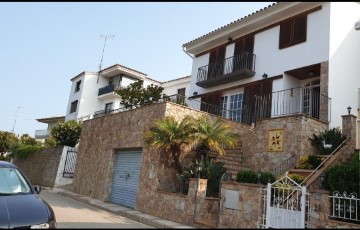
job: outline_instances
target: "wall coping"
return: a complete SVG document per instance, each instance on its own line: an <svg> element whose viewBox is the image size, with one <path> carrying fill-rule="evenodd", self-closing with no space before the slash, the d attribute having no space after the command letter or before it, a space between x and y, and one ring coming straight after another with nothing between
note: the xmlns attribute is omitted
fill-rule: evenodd
<svg viewBox="0 0 360 230"><path fill-rule="evenodd" d="M307 115L303 113L298 113L300 114L295 114L279 116L267 118L263 118L261 121L277 119L282 119L290 117L303 117L304 120L304 117L308 119L311 119L318 122L328 125L330 124L330 122L318 119L308 116Z"/></svg>
<svg viewBox="0 0 360 230"><path fill-rule="evenodd" d="M356 118L358 117L352 114L348 115L341 115L341 117L349 117Z"/></svg>
<svg viewBox="0 0 360 230"><path fill-rule="evenodd" d="M178 193L169 192L161 190L157 190L155 191L159 193L171 195L178 196L185 199L189 196L187 195L186 195Z"/></svg>
<svg viewBox="0 0 360 230"><path fill-rule="evenodd" d="M309 192L314 193L320 193L330 195L330 191L326 190L318 189L309 189Z"/></svg>
<svg viewBox="0 0 360 230"><path fill-rule="evenodd" d="M222 183L222 184L237 185L243 185L251 187L256 187L261 188L265 186L266 185L260 184L247 183L232 181L224 181L220 183Z"/></svg>

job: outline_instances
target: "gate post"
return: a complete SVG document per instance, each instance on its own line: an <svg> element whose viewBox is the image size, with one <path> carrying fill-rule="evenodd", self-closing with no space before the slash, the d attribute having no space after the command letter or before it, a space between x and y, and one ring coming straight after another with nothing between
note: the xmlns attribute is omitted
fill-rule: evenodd
<svg viewBox="0 0 360 230"><path fill-rule="evenodd" d="M305 200L306 202L306 186L302 186L301 203L300 208L301 206L301 217L300 228L304 228L305 226L305 219L306 205Z"/></svg>
<svg viewBox="0 0 360 230"><path fill-rule="evenodd" d="M267 185L267 192L266 196L267 194L266 202L267 200L266 215L266 223L265 227L268 228L269 228L269 219L271 215L270 214L271 198L271 185L269 182Z"/></svg>

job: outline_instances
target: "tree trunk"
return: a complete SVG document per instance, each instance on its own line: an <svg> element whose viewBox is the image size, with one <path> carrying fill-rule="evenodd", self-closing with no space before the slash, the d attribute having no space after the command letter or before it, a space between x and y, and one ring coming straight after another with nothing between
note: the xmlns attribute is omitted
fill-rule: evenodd
<svg viewBox="0 0 360 230"><path fill-rule="evenodd" d="M172 155L174 160L175 167L178 173L180 174L184 173L183 172L182 166L179 159L180 155L178 151L172 151Z"/></svg>

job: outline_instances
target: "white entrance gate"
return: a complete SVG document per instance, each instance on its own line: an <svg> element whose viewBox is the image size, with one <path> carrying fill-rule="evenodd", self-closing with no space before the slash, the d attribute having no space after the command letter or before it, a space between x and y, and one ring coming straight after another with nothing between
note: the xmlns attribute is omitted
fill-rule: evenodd
<svg viewBox="0 0 360 230"><path fill-rule="evenodd" d="M309 198L308 194L306 190L306 186L302 186L297 183L288 176L288 172L286 172L284 177L273 183L272 184L268 183L266 190L264 205L265 205L264 225L265 228L307 228L308 224Z"/></svg>

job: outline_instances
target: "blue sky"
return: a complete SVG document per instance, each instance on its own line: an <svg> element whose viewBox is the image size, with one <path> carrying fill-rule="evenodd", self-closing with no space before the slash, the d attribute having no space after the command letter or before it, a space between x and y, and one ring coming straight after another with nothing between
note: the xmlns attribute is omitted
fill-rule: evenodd
<svg viewBox="0 0 360 230"><path fill-rule="evenodd" d="M98 71L104 40L99 37L103 35L115 35L115 39L107 41L102 65L103 69L117 63L148 74L149 77L160 81L164 81L190 75L192 66L192 59L183 52L182 45L205 34L267 6L273 2L199 2L195 3L187 2L169 2L165 3L157 2L121 2L99 3L94 2L70 3L63 2L53 3L7 3L1 2L0 7L0 73L1 84L0 95L0 131L12 131L16 119L14 132L19 135L26 133L33 137L36 129L46 129L47 125L36 121L35 119L48 117L65 115L70 91L71 83L70 79L83 71ZM17 114L18 106L22 106Z"/></svg>

